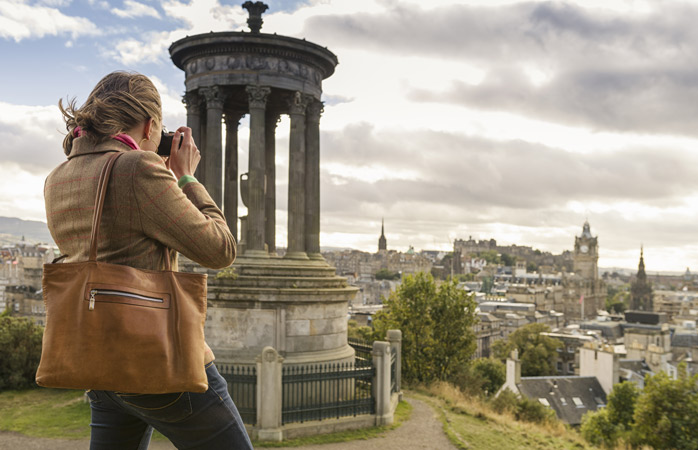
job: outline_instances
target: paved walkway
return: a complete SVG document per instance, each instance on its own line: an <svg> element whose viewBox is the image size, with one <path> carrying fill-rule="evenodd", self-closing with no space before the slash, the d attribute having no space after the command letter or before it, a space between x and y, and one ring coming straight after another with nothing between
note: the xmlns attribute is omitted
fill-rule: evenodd
<svg viewBox="0 0 698 450"><path fill-rule="evenodd" d="M405 398L414 407L409 420L396 429L391 431L380 437L367 440L358 440L349 442L299 447L287 447L286 450L365 450L370 449L393 450L456 450L455 446L450 443L443 432L442 425L433 409L422 401L411 398ZM89 450L89 440L67 440L36 438L28 437L17 433L5 432L0 431L0 450ZM152 442L148 450L169 450L176 449L169 442Z"/></svg>

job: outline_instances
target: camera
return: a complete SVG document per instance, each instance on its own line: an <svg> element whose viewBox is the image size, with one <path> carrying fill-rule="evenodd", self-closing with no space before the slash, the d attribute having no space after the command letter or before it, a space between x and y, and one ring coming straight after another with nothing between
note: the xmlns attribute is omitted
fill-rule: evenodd
<svg viewBox="0 0 698 450"><path fill-rule="evenodd" d="M170 156L173 141L174 137L174 132L169 132L163 128L161 136L161 140L159 145L157 149L157 154L161 156ZM179 147L181 147L183 135L180 134Z"/></svg>

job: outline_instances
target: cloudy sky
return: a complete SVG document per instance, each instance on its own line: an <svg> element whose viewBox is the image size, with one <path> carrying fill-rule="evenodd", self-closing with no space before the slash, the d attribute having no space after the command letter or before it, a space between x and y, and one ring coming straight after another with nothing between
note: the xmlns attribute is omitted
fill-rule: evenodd
<svg viewBox="0 0 698 450"><path fill-rule="evenodd" d="M648 271L698 269L698 26L698 2L623 0L534 1L492 0L270 0L262 31L309 39L334 51L340 62L334 75L323 83L325 110L322 120L322 246L346 246L375 252L383 216L389 249L450 249L455 238L497 239L498 243L528 245L557 253L571 248L587 217L600 243L600 266L637 267L640 245L644 245ZM189 34L247 29L240 0L0 0L0 215L45 221L42 192L45 175L64 158L61 148L63 125L56 105L59 98L76 97L80 105L103 74L120 69L139 71L153 78L164 99L165 123L170 129L185 123L183 73L171 63L167 49L172 42ZM285 245L287 151L277 151L279 180L278 241ZM243 168L247 160L247 123L240 128L240 157ZM277 146L288 147L288 120L278 127Z"/></svg>

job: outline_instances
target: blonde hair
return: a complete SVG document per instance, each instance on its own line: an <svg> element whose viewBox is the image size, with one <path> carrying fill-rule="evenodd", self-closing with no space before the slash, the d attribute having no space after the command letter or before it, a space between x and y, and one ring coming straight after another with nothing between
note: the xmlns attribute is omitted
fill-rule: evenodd
<svg viewBox="0 0 698 450"><path fill-rule="evenodd" d="M63 142L63 148L66 155L71 152L75 128L78 127L97 143L104 141L112 136L123 132L150 118L154 119L157 124L161 124L162 112L161 98L156 88L149 78L141 74L118 71L109 74L102 78L92 91L86 101L80 108L76 108L74 99L68 100L65 108L61 99L58 104L64 119L68 133Z"/></svg>

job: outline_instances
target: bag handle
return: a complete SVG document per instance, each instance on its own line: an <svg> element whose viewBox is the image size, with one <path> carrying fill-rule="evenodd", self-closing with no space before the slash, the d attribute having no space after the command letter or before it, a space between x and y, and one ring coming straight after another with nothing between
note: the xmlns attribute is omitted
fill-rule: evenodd
<svg viewBox="0 0 698 450"><path fill-rule="evenodd" d="M103 167L100 176L97 189L97 196L95 202L92 225L92 229L90 241L90 246L89 261L96 262L98 236L101 223L101 218L109 179L113 166L116 161L124 152L116 152L114 155L110 156L106 163ZM166 271L171 271L171 266L168 249L165 246L164 251L165 267Z"/></svg>

